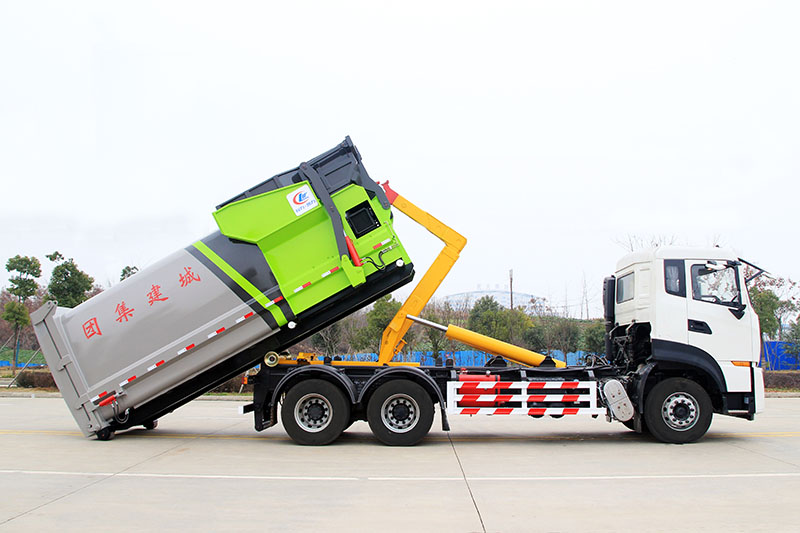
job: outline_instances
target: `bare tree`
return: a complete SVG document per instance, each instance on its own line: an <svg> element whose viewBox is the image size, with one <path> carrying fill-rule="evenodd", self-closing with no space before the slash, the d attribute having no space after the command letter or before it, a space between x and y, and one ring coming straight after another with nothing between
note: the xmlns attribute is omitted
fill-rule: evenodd
<svg viewBox="0 0 800 533"><path fill-rule="evenodd" d="M651 235L647 237L634 234L629 234L623 238L614 239L614 243L620 246L628 252L632 252L653 247L673 245L677 243L678 239L675 235Z"/></svg>

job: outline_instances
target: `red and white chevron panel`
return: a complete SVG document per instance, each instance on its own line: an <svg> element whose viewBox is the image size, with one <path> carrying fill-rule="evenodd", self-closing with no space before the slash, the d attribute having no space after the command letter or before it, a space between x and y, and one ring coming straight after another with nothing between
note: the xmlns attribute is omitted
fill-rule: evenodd
<svg viewBox="0 0 800 533"><path fill-rule="evenodd" d="M521 382L489 381L453 381L447 383L447 414L488 415L504 415L517 414L538 416L545 415L606 415L606 409L597 406L597 381L543 381Z"/></svg>

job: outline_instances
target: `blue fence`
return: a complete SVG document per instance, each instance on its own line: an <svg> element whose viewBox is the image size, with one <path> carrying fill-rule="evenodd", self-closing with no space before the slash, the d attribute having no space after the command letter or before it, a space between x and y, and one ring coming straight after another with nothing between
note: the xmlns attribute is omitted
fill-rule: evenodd
<svg viewBox="0 0 800 533"><path fill-rule="evenodd" d="M454 365L458 367L483 366L493 356L481 351L467 350L451 352L443 351L439 354L440 362L437 363L436 357L432 351L417 351L410 353L406 353L398 354L393 361L412 362L416 362L426 366L432 366L436 364L440 364L446 358L450 358L454 359ZM376 361L378 356L374 353L342 355L342 360L361 361ZM572 367L583 363L585 352L581 351L574 353L568 353L566 357L567 364ZM564 360L564 354L560 351L555 351L550 354L554 359Z"/></svg>
<svg viewBox="0 0 800 533"><path fill-rule="evenodd" d="M790 343L773 341L768 341L763 343L762 348L762 367L768 370L800 370L800 357L786 352L786 348L790 346Z"/></svg>
<svg viewBox="0 0 800 533"><path fill-rule="evenodd" d="M7 361L0 361L0 367L11 367L12 363L13 362ZM40 368L45 366L47 365L41 364L29 364L27 368ZM22 368L23 364L24 366L24 361L18 361L18 368Z"/></svg>

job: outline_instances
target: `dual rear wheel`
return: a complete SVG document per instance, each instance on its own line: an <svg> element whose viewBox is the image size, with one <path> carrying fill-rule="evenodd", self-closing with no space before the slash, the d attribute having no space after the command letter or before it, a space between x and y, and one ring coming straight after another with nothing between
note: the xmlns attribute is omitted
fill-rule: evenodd
<svg viewBox="0 0 800 533"><path fill-rule="evenodd" d="M351 403L339 387L327 381L319 379L309 379L296 384L286 393L281 411L281 420L286 431L295 442L302 445L325 445L335 441L351 423ZM384 444L398 446L409 446L418 443L429 432L433 419L433 403L431 397L423 387L413 381L397 379L381 384L371 396L367 405L367 420L374 435Z"/></svg>

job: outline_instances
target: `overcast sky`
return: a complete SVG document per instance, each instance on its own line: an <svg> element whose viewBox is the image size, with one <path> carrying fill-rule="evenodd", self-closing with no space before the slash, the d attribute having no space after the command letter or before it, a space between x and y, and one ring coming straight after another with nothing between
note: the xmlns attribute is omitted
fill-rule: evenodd
<svg viewBox="0 0 800 533"><path fill-rule="evenodd" d="M577 317L585 278L593 315L599 316L602 277L613 272L628 235L673 237L680 244L707 245L719 242L778 275L800 279L796 234L800 165L800 5L796 2L433 2L336 2L186 2L152 3L0 2L0 261L18 254L39 256L57 249L106 286L116 282L123 265L144 267L216 229L211 213L216 204L269 177L313 157L351 136L373 178L383 181L466 236L467 248L440 290L441 295L505 284L511 267L516 289L568 304ZM438 242L398 213L396 229L421 274L440 249Z"/></svg>

